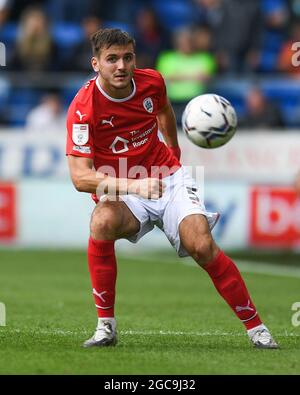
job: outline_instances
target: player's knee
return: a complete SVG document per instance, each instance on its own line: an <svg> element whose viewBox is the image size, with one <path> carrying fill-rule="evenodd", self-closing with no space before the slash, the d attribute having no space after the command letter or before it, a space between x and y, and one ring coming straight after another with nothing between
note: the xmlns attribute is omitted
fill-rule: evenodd
<svg viewBox="0 0 300 395"><path fill-rule="evenodd" d="M97 208L93 213L91 219L90 228L91 236L97 239L113 239L117 237L118 228L120 225L120 221L115 213L111 209L102 207L104 208Z"/></svg>
<svg viewBox="0 0 300 395"><path fill-rule="evenodd" d="M215 247L215 244L213 238L209 235L205 235L200 238L196 242L193 247L192 255L195 260L200 266L204 266L213 259Z"/></svg>

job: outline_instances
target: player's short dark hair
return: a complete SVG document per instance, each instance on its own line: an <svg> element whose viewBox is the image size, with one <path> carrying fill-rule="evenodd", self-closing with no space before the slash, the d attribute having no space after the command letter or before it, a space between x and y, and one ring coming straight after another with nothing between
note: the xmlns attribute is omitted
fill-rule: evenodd
<svg viewBox="0 0 300 395"><path fill-rule="evenodd" d="M94 56L99 56L101 49L111 47L112 45L125 46L132 44L135 48L135 40L126 32L119 29L110 29L101 29L94 33L91 37L91 41L93 53Z"/></svg>

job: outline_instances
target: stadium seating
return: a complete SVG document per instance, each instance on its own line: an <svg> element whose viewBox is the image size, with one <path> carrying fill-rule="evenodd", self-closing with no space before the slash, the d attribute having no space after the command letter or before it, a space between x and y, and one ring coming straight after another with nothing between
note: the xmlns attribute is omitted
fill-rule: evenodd
<svg viewBox="0 0 300 395"><path fill-rule="evenodd" d="M15 88L10 90L7 106L7 116L9 124L14 127L24 126L27 115L32 108L38 104L41 95L38 91L34 89L24 88Z"/></svg>
<svg viewBox="0 0 300 395"><path fill-rule="evenodd" d="M62 62L70 56L75 45L78 44L83 37L83 32L81 26L77 24L68 22L68 23L64 22L60 22L52 25L51 32L55 43L59 51L59 61L63 61Z"/></svg>
<svg viewBox="0 0 300 395"><path fill-rule="evenodd" d="M60 23L56 23L52 25L52 34L54 39L56 43L61 49L65 49L73 46L77 44L83 37L83 33L82 29L79 24L62 22Z"/></svg>
<svg viewBox="0 0 300 395"><path fill-rule="evenodd" d="M262 52L259 69L261 73L259 77L262 89L268 98L274 101L280 106L287 126L295 127L300 125L300 81L292 80L275 73L278 55L284 39L282 31L266 30L263 36ZM26 115L31 108L37 104L41 94L29 88L24 89L16 87L11 88L10 83L3 73L0 79L0 115L4 112L8 118L9 126L20 126L24 124ZM49 1L53 8L52 20L51 31L59 53L58 64L64 64L64 60L72 53L73 49L83 37L83 31L80 24L73 20L63 21L61 17L65 9L55 7L60 2L56 1ZM190 24L194 19L192 2L184 0L159 0L141 1L136 2L136 8L147 5L152 5L167 30L172 31ZM210 87L208 91L217 93L228 98L237 110L238 115L243 115L245 108L245 94L253 82L248 78L239 79L237 78L229 79L216 80ZM74 80L73 76L63 77L64 84L53 88L58 88L62 93L63 104L67 107L82 84L90 77L84 75ZM0 28L0 42L5 43L7 50L7 57L9 58L18 34L18 23L10 22ZM134 34L134 25L116 20L107 20L102 22L104 27L120 28ZM282 7L282 0L263 0L264 12L270 12L274 7Z"/></svg>
<svg viewBox="0 0 300 395"><path fill-rule="evenodd" d="M291 127L299 127L300 123L300 81L284 78L269 77L266 79L262 79L259 83L259 85L266 97L277 104L281 110L286 126ZM250 79L226 79L216 81L210 88L210 90L215 92L231 101L239 116L243 115L245 111L245 98L248 90L253 85L253 81Z"/></svg>
<svg viewBox="0 0 300 395"><path fill-rule="evenodd" d="M68 107L76 94L78 91L84 84L86 82L91 78L93 78L93 75L89 76L85 76L84 78L71 78L67 80L64 86L63 86L61 91L63 103L65 107Z"/></svg>
<svg viewBox="0 0 300 395"><path fill-rule="evenodd" d="M112 20L108 20L103 22L103 26L104 28L108 28L121 29L122 31L126 31L131 34L133 33L133 28L130 24L118 21Z"/></svg>
<svg viewBox="0 0 300 395"><path fill-rule="evenodd" d="M161 21L164 21L164 25L167 30L173 31L181 28L190 24L193 19L193 8L188 1L178 0L163 0L165 1L157 0L152 0L152 5L155 10L160 18Z"/></svg>
<svg viewBox="0 0 300 395"><path fill-rule="evenodd" d="M277 66L277 62L279 53L284 41L284 38L282 34L278 32L274 32L266 31L263 36L262 45L262 50L259 68L261 72L276 72Z"/></svg>
<svg viewBox="0 0 300 395"><path fill-rule="evenodd" d="M15 41L17 37L17 35L18 27L16 23L8 23L1 27L0 28L0 42L2 42L5 44L7 53L7 57L9 57L11 53L14 46Z"/></svg>

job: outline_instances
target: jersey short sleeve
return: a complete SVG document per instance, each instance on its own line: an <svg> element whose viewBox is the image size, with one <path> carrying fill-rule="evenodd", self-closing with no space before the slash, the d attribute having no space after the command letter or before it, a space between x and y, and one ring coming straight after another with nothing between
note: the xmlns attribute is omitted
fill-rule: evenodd
<svg viewBox="0 0 300 395"><path fill-rule="evenodd" d="M93 137L93 125L89 116L90 112L88 108L83 106L77 101L75 97L69 108L67 116L67 135L66 154L69 155L80 156L90 158L94 158Z"/></svg>
<svg viewBox="0 0 300 395"><path fill-rule="evenodd" d="M167 93L166 86L164 79L160 73L156 70L150 69L144 69L143 71L145 72L148 78L148 82L155 88L158 100L158 111L159 111L164 107L165 107L168 101L167 97Z"/></svg>

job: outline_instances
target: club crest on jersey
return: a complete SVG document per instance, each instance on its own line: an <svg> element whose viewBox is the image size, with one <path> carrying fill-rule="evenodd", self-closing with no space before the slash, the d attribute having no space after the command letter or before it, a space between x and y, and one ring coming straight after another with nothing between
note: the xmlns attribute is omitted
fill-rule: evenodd
<svg viewBox="0 0 300 395"><path fill-rule="evenodd" d="M149 97L144 99L143 104L144 107L147 112L152 113L154 108L152 99Z"/></svg>
<svg viewBox="0 0 300 395"><path fill-rule="evenodd" d="M73 124L72 135L72 139L75 145L81 146L84 145L88 142L89 138L89 125L87 124Z"/></svg>

